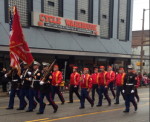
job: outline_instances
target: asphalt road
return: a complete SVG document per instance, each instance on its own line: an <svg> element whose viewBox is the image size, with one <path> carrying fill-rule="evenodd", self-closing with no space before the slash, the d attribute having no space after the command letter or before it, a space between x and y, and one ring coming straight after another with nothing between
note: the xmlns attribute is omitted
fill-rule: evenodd
<svg viewBox="0 0 150 122"><path fill-rule="evenodd" d="M105 99L102 107L98 107L94 106L92 109L87 101L86 102L86 108L81 110L79 108L80 105L78 100L74 94L75 102L72 104L65 103L64 105L61 105L57 96L56 95L56 100L59 106L59 109L57 113L53 113L53 111L52 107L47 105L46 108L45 113L42 115L35 115L38 111L38 106L34 112L28 113L24 111L18 111L16 110L18 102L18 100L16 96L15 104L15 108L12 110L8 110L4 109L7 107L8 102L8 98L6 97L0 97L0 122L50 122L54 121L59 122L101 122L99 121L106 122L149 122L149 88L142 88L138 90L140 98L140 102L138 104L138 111L134 113L134 110L132 106L131 109L130 113L123 113L124 107L124 102L121 95L120 99L121 97L120 105L114 105L114 101L112 98L112 106L107 106L107 102ZM68 92L64 94L67 103L68 100ZM96 99L95 104L97 104L97 100ZM112 96L111 94L110 92L110 96Z"/></svg>

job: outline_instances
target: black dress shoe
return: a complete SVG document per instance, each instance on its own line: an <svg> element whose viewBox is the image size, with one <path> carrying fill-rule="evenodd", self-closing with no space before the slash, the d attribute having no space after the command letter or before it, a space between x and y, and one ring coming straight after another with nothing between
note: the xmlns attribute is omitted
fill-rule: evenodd
<svg viewBox="0 0 150 122"><path fill-rule="evenodd" d="M84 109L86 107L79 107L79 109Z"/></svg>
<svg viewBox="0 0 150 122"><path fill-rule="evenodd" d="M92 106L90 107L94 107L94 103L90 105Z"/></svg>
<svg viewBox="0 0 150 122"><path fill-rule="evenodd" d="M70 102L67 103L74 103L70 101Z"/></svg>
<svg viewBox="0 0 150 122"><path fill-rule="evenodd" d="M17 110L24 110L26 108L17 108Z"/></svg>
<svg viewBox="0 0 150 122"><path fill-rule="evenodd" d="M116 103L113 104L120 104L116 102Z"/></svg>
<svg viewBox="0 0 150 122"><path fill-rule="evenodd" d="M100 104L96 105L97 107L101 107L103 105L98 105Z"/></svg>
<svg viewBox="0 0 150 122"><path fill-rule="evenodd" d="M111 106L111 102L107 105L110 106Z"/></svg>
<svg viewBox="0 0 150 122"><path fill-rule="evenodd" d="M36 114L43 114L43 112L39 112Z"/></svg>
<svg viewBox="0 0 150 122"><path fill-rule="evenodd" d="M62 102L61 105L64 105L65 102Z"/></svg>
<svg viewBox="0 0 150 122"><path fill-rule="evenodd" d="M34 110L37 106L37 103L35 103L33 108Z"/></svg>
<svg viewBox="0 0 150 122"><path fill-rule="evenodd" d="M58 109L58 105L57 108L55 108L53 113L56 113Z"/></svg>
<svg viewBox="0 0 150 122"><path fill-rule="evenodd" d="M139 108L135 107L135 111L137 111L137 109Z"/></svg>
<svg viewBox="0 0 150 122"><path fill-rule="evenodd" d="M125 113L129 113L129 111L127 110L122 111Z"/></svg>
<svg viewBox="0 0 150 122"><path fill-rule="evenodd" d="M33 110L28 110L25 112L33 112Z"/></svg>
<svg viewBox="0 0 150 122"><path fill-rule="evenodd" d="M9 107L5 109L10 110L14 108L12 107Z"/></svg>

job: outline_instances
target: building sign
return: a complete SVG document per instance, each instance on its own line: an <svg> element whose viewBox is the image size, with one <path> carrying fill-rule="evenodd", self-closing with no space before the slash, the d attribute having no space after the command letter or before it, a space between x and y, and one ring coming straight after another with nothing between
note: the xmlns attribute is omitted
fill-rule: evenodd
<svg viewBox="0 0 150 122"><path fill-rule="evenodd" d="M66 31L78 33L89 34L89 35L93 35L97 36L100 35L100 29L99 25L89 23L81 21L73 20L60 17L49 15L43 13L39 13L33 12L32 15L32 26L36 26L45 28L49 28L54 29Z"/></svg>

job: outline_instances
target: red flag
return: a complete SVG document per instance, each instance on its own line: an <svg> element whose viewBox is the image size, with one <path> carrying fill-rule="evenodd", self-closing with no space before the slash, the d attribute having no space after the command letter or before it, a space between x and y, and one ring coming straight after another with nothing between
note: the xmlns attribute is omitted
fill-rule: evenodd
<svg viewBox="0 0 150 122"><path fill-rule="evenodd" d="M11 61L10 65L11 67L17 69L18 71L19 76L21 73L21 69L19 59L20 58L16 56L18 55L16 55L12 52L10 52L10 63Z"/></svg>
<svg viewBox="0 0 150 122"><path fill-rule="evenodd" d="M14 14L12 28L12 34L10 38L10 52L11 52L19 57L19 59L20 59L25 62L29 65L31 65L34 60L31 53L27 43L25 41L23 33L21 24L20 23L20 18L16 7L14 7Z"/></svg>
<svg viewBox="0 0 150 122"><path fill-rule="evenodd" d="M19 57L11 51L10 52L10 63L11 61L10 65L11 67L17 69L18 71L19 76L21 73L21 69L19 59ZM9 21L10 29L10 34L9 38L11 39L12 33L12 15L10 10L10 23Z"/></svg>

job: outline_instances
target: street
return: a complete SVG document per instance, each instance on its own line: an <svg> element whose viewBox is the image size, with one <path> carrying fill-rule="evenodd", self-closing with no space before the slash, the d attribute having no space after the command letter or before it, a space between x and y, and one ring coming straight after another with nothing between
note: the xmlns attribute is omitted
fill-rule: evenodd
<svg viewBox="0 0 150 122"><path fill-rule="evenodd" d="M74 94L74 103L72 104L65 103L64 105L61 105L57 96L56 97L57 104L59 105L59 108L57 113L53 113L53 110L51 106L47 105L46 108L45 113L42 115L37 115L38 109L38 105L34 112L30 112L28 113L24 111L16 111L18 100L16 96L15 104L15 108L12 110L6 110L5 108L7 107L8 101L8 97L0 97L0 122L50 122L54 121L59 122L77 122L75 121L82 122L101 122L99 121L108 122L149 122L149 88L142 88L138 89L140 100L138 104L138 111L134 113L134 109L131 107L130 113L123 113L124 107L124 102L121 95L120 100L120 105L114 105L114 100L112 99L112 106L107 106L107 102L105 99L102 107L96 107L97 102L96 98L95 105L92 109L89 104L86 100L86 104L85 109L80 110L79 107L79 101ZM67 103L68 101L68 92L64 94L66 101ZM109 93L111 97L112 98L112 95L109 91Z"/></svg>

